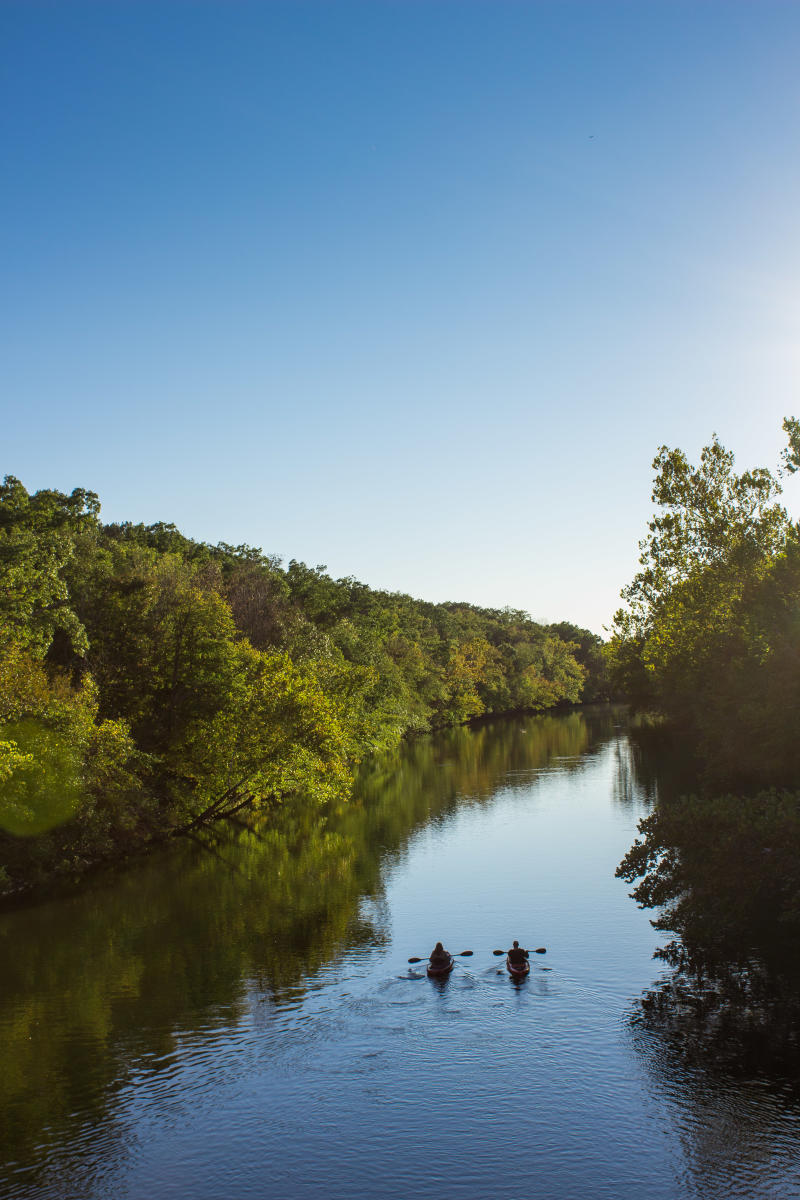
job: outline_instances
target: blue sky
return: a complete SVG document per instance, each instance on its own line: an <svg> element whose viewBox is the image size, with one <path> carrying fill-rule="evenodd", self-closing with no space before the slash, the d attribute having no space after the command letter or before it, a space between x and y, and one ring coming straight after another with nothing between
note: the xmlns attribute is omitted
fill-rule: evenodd
<svg viewBox="0 0 800 1200"><path fill-rule="evenodd" d="M660 443L682 446L693 458L715 430L743 467L777 462L783 415L800 412L800 4L712 2L560 3L448 0L204 3L187 0L45 4L7 0L0 6L0 145L3 282L0 304L1 474L16 474L28 488L85 486L99 492L105 520L170 520L199 540L243 542L422 598L524 608L542 620L570 619L600 631L633 573L649 513L652 459Z"/></svg>

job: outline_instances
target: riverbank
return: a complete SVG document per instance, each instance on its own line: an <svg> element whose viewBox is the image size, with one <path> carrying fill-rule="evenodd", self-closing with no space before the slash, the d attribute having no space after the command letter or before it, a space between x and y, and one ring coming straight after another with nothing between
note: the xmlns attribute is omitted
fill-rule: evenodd
<svg viewBox="0 0 800 1200"><path fill-rule="evenodd" d="M239 810L302 793L313 807L346 798L359 761L396 746L409 734L460 724L483 714L542 710L603 691L601 639L566 623L545 627L516 609L490 610L462 603L434 604L372 589L352 578L332 579L323 568L279 560L249 546L211 545L186 538L172 525L101 524L99 499L90 491L28 493L19 481L9 476L0 489L0 520L14 552L0 566L6 598L0 617L0 871L0 888L10 893L58 876L68 877L181 829L191 829Z"/></svg>

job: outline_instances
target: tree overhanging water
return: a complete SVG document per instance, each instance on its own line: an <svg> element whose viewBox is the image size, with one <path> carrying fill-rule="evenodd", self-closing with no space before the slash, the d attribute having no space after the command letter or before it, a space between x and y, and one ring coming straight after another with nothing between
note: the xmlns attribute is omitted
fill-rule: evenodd
<svg viewBox="0 0 800 1200"><path fill-rule="evenodd" d="M334 802L348 794L356 766L366 755L395 746L405 735L461 723L485 714L542 709L607 695L600 637L565 623L544 627L519 610L486 610L466 604L431 604L371 589L351 578L334 580L320 567L281 561L249 546L209 545L183 537L172 525L102 525L96 495L79 489L68 496L49 489L30 495L19 481L9 476L0 490L0 889L8 895L59 877L75 877L94 864L249 807L301 794L311 806Z"/></svg>

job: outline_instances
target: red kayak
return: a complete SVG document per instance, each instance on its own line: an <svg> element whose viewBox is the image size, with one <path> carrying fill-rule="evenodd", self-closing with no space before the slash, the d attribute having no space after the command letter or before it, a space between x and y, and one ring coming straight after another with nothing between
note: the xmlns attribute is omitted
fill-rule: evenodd
<svg viewBox="0 0 800 1200"><path fill-rule="evenodd" d="M527 959L518 963L512 963L507 955L506 958L506 967L512 978L521 979L528 975L530 971L530 964Z"/></svg>
<svg viewBox="0 0 800 1200"><path fill-rule="evenodd" d="M427 967L427 973L429 977L439 978L446 977L452 970L455 964L454 956L450 955L447 962L440 962L434 963L429 960Z"/></svg>

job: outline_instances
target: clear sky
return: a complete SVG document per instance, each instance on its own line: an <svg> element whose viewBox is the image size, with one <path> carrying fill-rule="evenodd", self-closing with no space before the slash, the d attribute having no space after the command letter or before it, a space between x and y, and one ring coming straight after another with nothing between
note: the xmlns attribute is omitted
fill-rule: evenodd
<svg viewBox="0 0 800 1200"><path fill-rule="evenodd" d="M660 443L682 446L693 459L715 430L743 467L777 463L783 415L800 412L800 3L636 0L628 4L470 0L63 1L5 0L0 5L0 262L0 474L15 474L26 486L97 490L106 520L172 521L195 539L251 544L420 598L523 608L540 620L570 619L600 632L633 572L649 513L652 459Z"/></svg>

